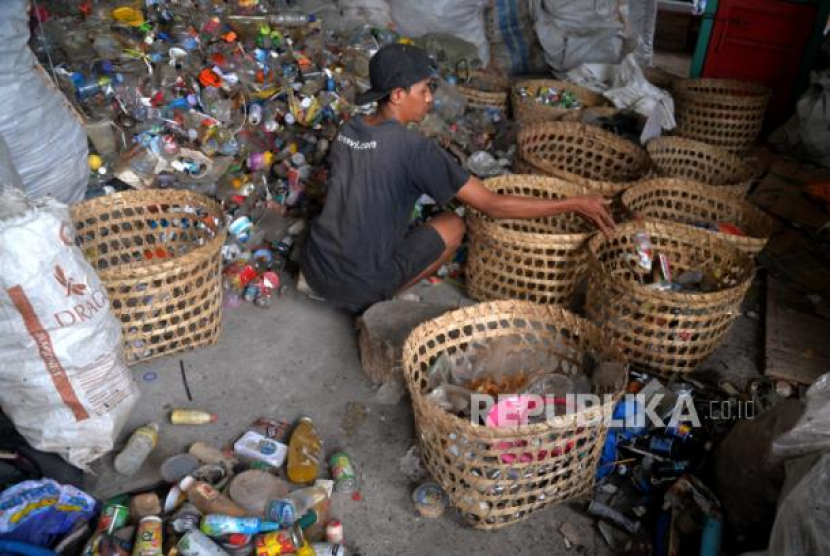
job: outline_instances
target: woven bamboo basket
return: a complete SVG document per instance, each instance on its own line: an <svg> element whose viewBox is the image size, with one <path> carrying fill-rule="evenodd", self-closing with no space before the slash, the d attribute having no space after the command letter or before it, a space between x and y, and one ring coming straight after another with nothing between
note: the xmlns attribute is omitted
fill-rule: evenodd
<svg viewBox="0 0 830 556"><path fill-rule="evenodd" d="M661 221L645 220L641 222L629 222L618 226L611 238L596 237L588 242L590 253L586 311L590 318L601 325L608 336L614 338L629 358L633 366L664 376L691 372L713 352L740 313L741 303L753 277L754 267L750 256L718 237L703 230ZM717 272L729 285L720 290L707 293L686 293L656 290L638 281L633 258L637 256L633 240L635 233L648 232L655 251L668 256L675 277L688 269Z"/></svg>
<svg viewBox="0 0 830 556"><path fill-rule="evenodd" d="M627 190L622 197L623 204L631 212L643 218L665 220L681 224L697 227L702 223L709 224L728 223L739 227L746 235L735 235L712 230L711 233L731 243L751 255L756 255L762 250L773 231L774 221L758 208L745 201L737 200L731 195L717 188L690 180L670 178L657 178L644 181Z"/></svg>
<svg viewBox="0 0 830 556"><path fill-rule="evenodd" d="M475 528L493 530L515 523L548 506L591 495L600 454L607 434L606 424L626 383L625 365L603 389L594 385L594 394L603 397L599 403L565 415L549 416L538 423L495 428L485 426L447 412L426 396L431 366L443 355L452 361L463 358L468 347L494 341L506 343L523 353L543 354L544 368L524 369L530 377L541 372L554 372L573 376L587 369L586 361L623 361L620 352L603 338L598 328L558 306L512 301L494 301L456 310L422 324L412 331L403 348L404 375L412 398L417 435L426 467L467 521Z"/></svg>
<svg viewBox="0 0 830 556"><path fill-rule="evenodd" d="M671 92L676 82L683 79L658 67L651 66L653 67L648 67L643 70L644 77L652 84L657 87Z"/></svg>
<svg viewBox="0 0 830 556"><path fill-rule="evenodd" d="M762 128L764 116L771 92L767 87L754 83L734 80L718 79L685 79L675 83L673 90L676 108L677 135L701 141L735 153L743 153L755 142Z"/></svg>
<svg viewBox="0 0 830 556"><path fill-rule="evenodd" d="M518 136L518 152L521 163L516 166L518 171L551 175L586 186L594 192L611 196L616 195L647 174L650 167L650 160L645 150L636 145L598 127L576 122L544 122L521 127Z"/></svg>
<svg viewBox="0 0 830 556"><path fill-rule="evenodd" d="M510 87L509 80L498 76L478 71L472 71L468 80L457 85L457 89L467 100L467 108L479 109L496 108L506 114L508 107L508 99Z"/></svg>
<svg viewBox="0 0 830 556"><path fill-rule="evenodd" d="M120 320L125 344L125 359L131 364L188 349L215 343L221 331L221 249L226 235L220 206L209 198L188 191L151 189L124 192L83 202L72 207L72 216L76 228L78 244L106 286L114 314Z"/></svg>
<svg viewBox="0 0 830 556"><path fill-rule="evenodd" d="M534 79L536 80L526 80L515 83L512 88L510 96L513 116L516 121L522 124L534 123L544 121L552 121L560 119L567 114L578 109L571 109L547 106L537 103L533 98L523 99L518 93L519 89L526 88L534 98L539 88L551 88L572 93L580 102L583 108L605 106L609 104L608 100L601 95L583 87L564 81Z"/></svg>
<svg viewBox="0 0 830 556"><path fill-rule="evenodd" d="M514 299L543 303L566 304L587 269L587 254L584 248L585 241L595 230L587 221L572 213L530 220L494 220L475 210L468 212L468 230L470 237L470 248L467 265L467 284L469 293L475 300ZM510 175L485 180L484 185L496 193L546 199L558 199L587 194L586 188L556 178L524 175Z"/></svg>
<svg viewBox="0 0 830 556"><path fill-rule="evenodd" d="M727 151L702 142L678 137L661 137L649 141L646 148L651 159L654 171L659 175L690 179L717 187L734 195L743 197L750 190L754 177L754 170L737 156Z"/></svg>

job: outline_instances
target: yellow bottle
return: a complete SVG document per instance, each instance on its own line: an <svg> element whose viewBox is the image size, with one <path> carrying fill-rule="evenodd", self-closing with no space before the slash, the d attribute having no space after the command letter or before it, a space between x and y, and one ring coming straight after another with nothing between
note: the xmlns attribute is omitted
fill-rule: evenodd
<svg viewBox="0 0 830 556"><path fill-rule="evenodd" d="M218 416L201 410L180 409L176 409L172 411L170 418L172 424L177 425L199 425L217 422Z"/></svg>
<svg viewBox="0 0 830 556"><path fill-rule="evenodd" d="M287 469L287 476L290 481L297 484L309 484L315 481L318 473L320 460L322 455L322 443L314 428L312 420L308 417L302 417L294 430L290 439L289 446Z"/></svg>

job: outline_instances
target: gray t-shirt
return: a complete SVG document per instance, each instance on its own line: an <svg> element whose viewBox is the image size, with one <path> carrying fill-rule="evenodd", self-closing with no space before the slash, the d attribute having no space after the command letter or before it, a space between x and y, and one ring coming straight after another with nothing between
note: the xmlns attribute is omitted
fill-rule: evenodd
<svg viewBox="0 0 830 556"><path fill-rule="evenodd" d="M356 117L342 127L328 154L331 166L328 182L328 191L323 212L313 223L305 245L302 263L303 273L314 290L336 304L349 307L354 300L365 300L368 294L380 298L389 290L394 255L405 236L415 202L423 194L429 195L440 205L447 203L469 179L469 174L433 141L393 120L388 120L373 126L365 123L362 117Z"/></svg>

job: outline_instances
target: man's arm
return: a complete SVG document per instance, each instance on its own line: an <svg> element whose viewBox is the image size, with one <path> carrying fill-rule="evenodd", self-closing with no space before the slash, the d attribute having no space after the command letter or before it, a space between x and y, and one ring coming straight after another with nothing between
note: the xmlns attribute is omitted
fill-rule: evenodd
<svg viewBox="0 0 830 556"><path fill-rule="evenodd" d="M558 200L535 199L512 195L500 195L489 190L477 177L472 176L458 192L456 196L462 202L495 219L527 219L544 217L569 212L574 212L590 220L606 235L610 235L614 227L614 222L607 208L611 201L599 195L574 197Z"/></svg>

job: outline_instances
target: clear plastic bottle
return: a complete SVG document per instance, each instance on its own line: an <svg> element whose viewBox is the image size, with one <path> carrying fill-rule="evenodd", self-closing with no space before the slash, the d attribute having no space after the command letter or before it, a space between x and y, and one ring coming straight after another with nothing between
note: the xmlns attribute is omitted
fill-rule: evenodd
<svg viewBox="0 0 830 556"><path fill-rule="evenodd" d="M297 484L311 484L317 479L322 451L322 443L314 428L311 418L307 417L302 417L294 430L290 439L287 467L287 476L290 481Z"/></svg>
<svg viewBox="0 0 830 556"><path fill-rule="evenodd" d="M325 488L318 486L312 486L293 491L284 498L270 501L266 508L266 519L279 523L284 526L290 526L316 506L321 507L325 505L328 501L328 493Z"/></svg>
<svg viewBox="0 0 830 556"><path fill-rule="evenodd" d="M155 447L158 441L159 425L156 423L151 423L136 430L131 436L124 450L120 452L114 461L114 466L117 472L123 475L128 476L132 475L138 470Z"/></svg>

